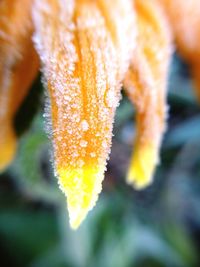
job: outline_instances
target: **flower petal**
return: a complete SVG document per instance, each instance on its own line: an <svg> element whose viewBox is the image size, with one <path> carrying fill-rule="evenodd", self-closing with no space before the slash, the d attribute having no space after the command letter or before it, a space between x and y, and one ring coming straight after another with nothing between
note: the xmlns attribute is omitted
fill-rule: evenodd
<svg viewBox="0 0 200 267"><path fill-rule="evenodd" d="M120 99L120 79L126 71L131 51L134 44L134 30L128 34L129 29L134 29L134 14L132 4L129 0L114 0L112 7L104 0L94 1L90 0L64 1L60 0L54 1L43 1L37 0L34 10L34 18L36 26L35 42L41 58L50 98L50 111L52 123L52 134L56 173L59 178L60 187L67 197L71 228L76 229L84 219L95 204L101 189L101 185L111 144L112 128L115 111ZM122 41L129 46L124 46Z"/></svg>
<svg viewBox="0 0 200 267"><path fill-rule="evenodd" d="M171 40L169 30L162 11L156 1L136 0L135 2L135 6L137 14L138 36L136 52L132 60L131 66L127 74L124 84L131 101L136 107L136 120L137 130L135 142L135 149L133 154L127 179L128 183L133 184L137 189L141 189L151 183L153 174L155 167L159 160L159 150L164 130L165 130L166 109L166 87L167 75L171 50Z"/></svg>
<svg viewBox="0 0 200 267"><path fill-rule="evenodd" d="M184 0L160 0L161 4L162 3L167 15L174 34L175 39L178 51L180 54L191 66L192 71L191 71L197 91L197 95L200 102L200 44L200 1L198 0L182 1Z"/></svg>
<svg viewBox="0 0 200 267"><path fill-rule="evenodd" d="M16 112L23 100L38 70L39 64L38 58L32 44L31 37L33 31L30 12L31 8L31 1L23 0L2 0L0 3L0 123L1 127L0 134L0 171L7 167L7 166L13 158L16 150L16 137L13 128L13 119Z"/></svg>

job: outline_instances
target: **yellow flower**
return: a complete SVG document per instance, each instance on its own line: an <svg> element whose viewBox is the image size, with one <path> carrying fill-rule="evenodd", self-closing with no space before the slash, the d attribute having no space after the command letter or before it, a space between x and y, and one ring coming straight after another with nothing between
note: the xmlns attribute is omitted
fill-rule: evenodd
<svg viewBox="0 0 200 267"><path fill-rule="evenodd" d="M131 100L136 107L137 115L136 119L137 129L134 151L128 174L127 181L140 189L151 183L154 171L159 159L159 151L165 127L166 113L166 98L167 76L172 50L172 44L171 31L174 35L179 51L191 65L196 84L200 86L199 71L200 65L198 45L200 29L197 23L198 19L190 19L193 26L192 33L185 19L189 9L197 16L199 12L193 11L199 7L198 0L193 0L189 6L178 0L84 0L1 0L0 4L0 124L3 125L0 131L0 170L4 169L13 158L16 148L16 139L12 124L14 115L22 102L38 70L38 59L32 42L32 38L40 59L49 99L46 109L48 120L46 124L50 125L53 146L55 171L58 177L60 187L66 196L67 200L71 227L75 229L78 227L95 204L99 195L108 157L110 152L114 115L120 99L120 91L123 84ZM183 38L178 27L186 31L188 39ZM177 20L173 12L178 8L180 15ZM169 28L167 18L171 26Z"/></svg>

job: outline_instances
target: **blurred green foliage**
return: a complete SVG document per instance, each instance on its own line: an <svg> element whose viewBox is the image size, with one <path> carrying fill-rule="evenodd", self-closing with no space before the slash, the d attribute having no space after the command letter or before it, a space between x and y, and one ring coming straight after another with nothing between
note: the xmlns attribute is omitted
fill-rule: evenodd
<svg viewBox="0 0 200 267"><path fill-rule="evenodd" d="M127 98L123 98L116 116L112 153L103 187L103 191L95 208L77 232L73 232L69 228L65 197L59 191L50 161L51 157L51 145L45 134L43 125L42 108L44 102L41 84L35 83L16 120L19 135L27 128L32 120L31 126L21 137L17 156L11 167L0 176L0 267L200 267L200 261L200 146L200 109L193 94L189 71L176 55L172 64L169 82L169 117L168 128L164 140L161 155L161 163L155 174L155 181L150 187L143 191L137 192L125 184L125 175L129 161L132 148L132 142L135 130L134 119L134 111Z"/></svg>

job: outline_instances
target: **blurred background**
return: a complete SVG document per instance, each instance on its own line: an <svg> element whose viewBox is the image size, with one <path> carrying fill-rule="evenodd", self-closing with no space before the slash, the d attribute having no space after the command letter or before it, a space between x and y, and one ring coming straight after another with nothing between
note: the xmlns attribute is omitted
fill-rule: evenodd
<svg viewBox="0 0 200 267"><path fill-rule="evenodd" d="M125 183L125 175L129 162L132 149L132 141L135 133L134 110L128 99L124 97L117 112L114 133L112 152L103 186L103 191L96 206L78 231L71 231L68 222L68 217L65 198L58 188L56 179L53 174L50 143L44 130L44 122L43 115L44 101L43 90L39 76L15 118L16 131L20 139L17 157L8 170L0 175L0 267L200 267L200 261L200 107L195 100L188 67L174 54L169 81L169 92L168 96L169 112L168 130L165 135L161 153L161 163L156 172L154 183L147 189L139 192L135 191Z"/></svg>

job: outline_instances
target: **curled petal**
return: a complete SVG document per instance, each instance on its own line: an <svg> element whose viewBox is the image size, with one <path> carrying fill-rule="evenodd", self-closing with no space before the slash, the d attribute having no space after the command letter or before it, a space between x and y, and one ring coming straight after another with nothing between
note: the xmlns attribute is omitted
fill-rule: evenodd
<svg viewBox="0 0 200 267"><path fill-rule="evenodd" d="M36 53L33 47L31 40L32 31L33 31L30 12L31 8L31 1L25 0L2 0L0 3L0 123L1 127L0 132L0 171L4 169L10 162L14 156L16 148L16 137L13 128L13 119L16 112L27 93L28 90L38 70L39 61Z"/></svg>
<svg viewBox="0 0 200 267"><path fill-rule="evenodd" d="M67 197L68 207L71 227L76 229L84 219L89 211L94 206L100 192L108 155L110 151L113 119L120 97L120 80L127 67L131 49L134 43L134 36L131 32L128 36L123 33L134 27L134 14L132 5L130 1L115 0L112 9L107 0L99 0L95 1L89 0L66 1L59 0L55 1L37 0L34 9L34 19L36 27L35 42L41 58L50 101L51 131L53 143L56 174L58 175L60 187ZM123 47L121 37L128 47ZM124 27L119 27L119 19ZM123 66L119 65L120 60Z"/></svg>
<svg viewBox="0 0 200 267"><path fill-rule="evenodd" d="M191 66L192 71L191 71L197 91L197 95L200 102L200 44L200 1L198 0L182 1L184 0L160 0L165 10L169 20L175 39L178 51L180 54Z"/></svg>
<svg viewBox="0 0 200 267"><path fill-rule="evenodd" d="M136 51L131 63L131 66L126 76L124 83L125 88L132 102L136 108L136 123L137 129L135 141L135 147L130 166L127 179L128 183L133 184L137 189L141 189L151 183L153 174L155 167L159 160L159 150L164 130L165 130L166 110L166 88L167 74L171 50L171 40L169 30L161 9L158 5L156 1L136 0L135 5L137 15L138 37Z"/></svg>

